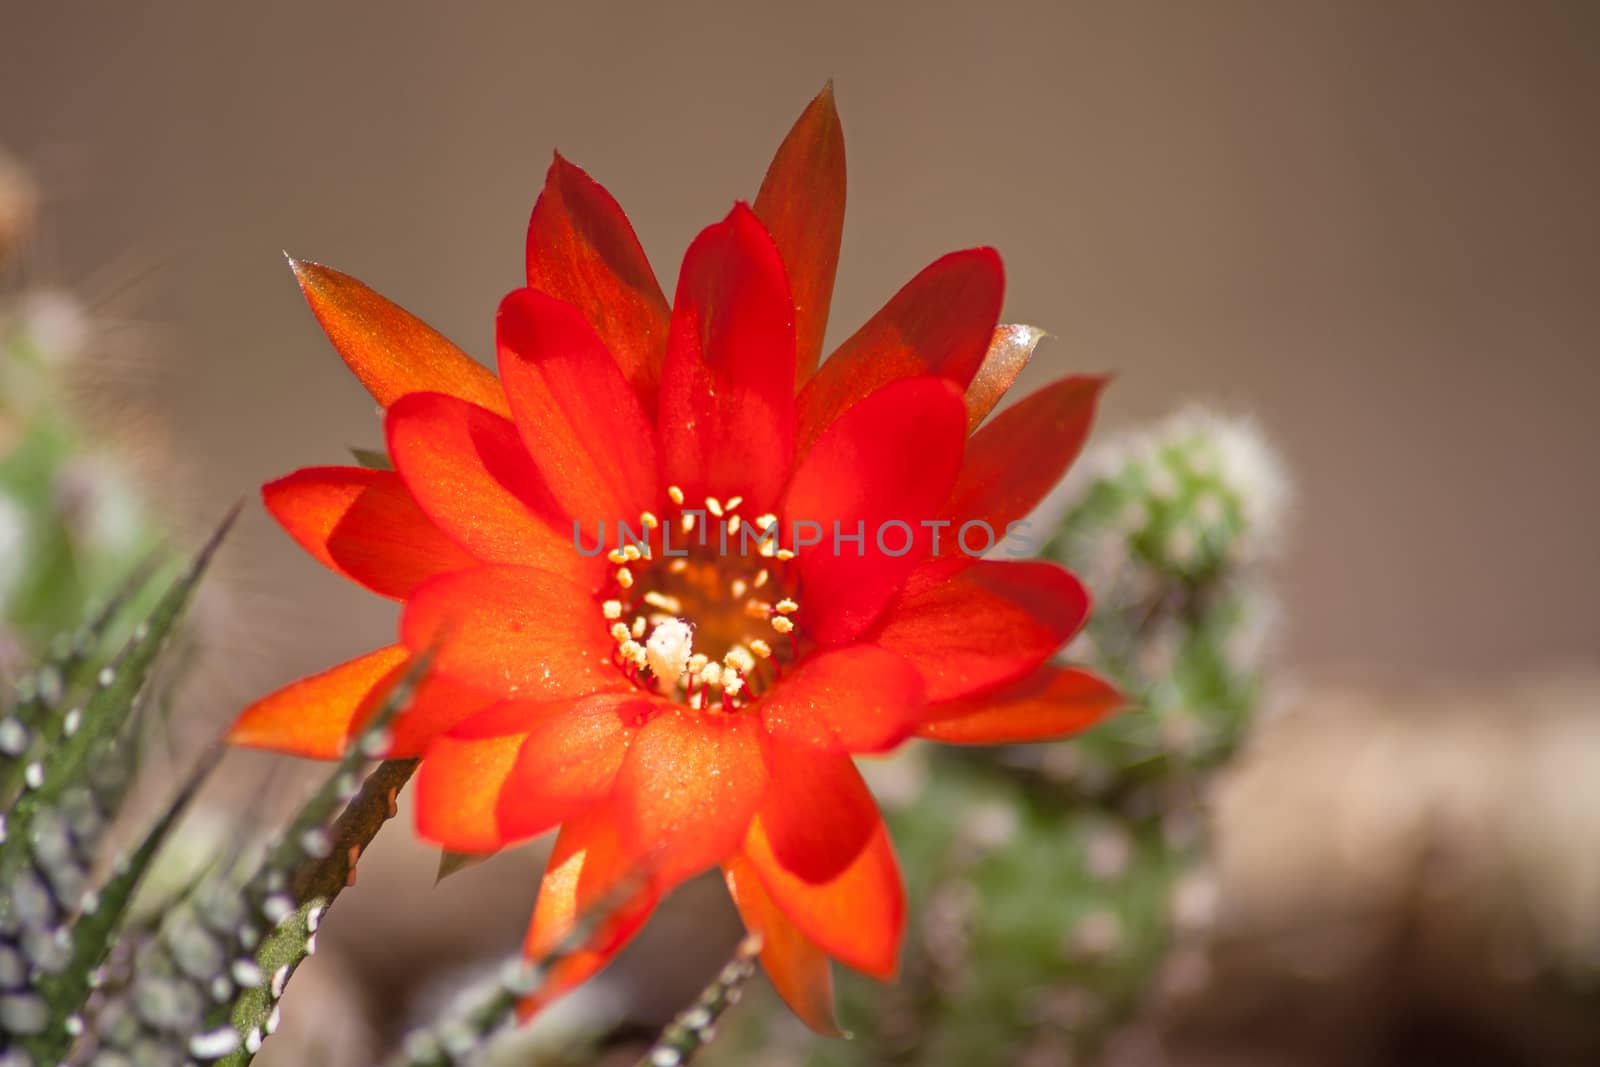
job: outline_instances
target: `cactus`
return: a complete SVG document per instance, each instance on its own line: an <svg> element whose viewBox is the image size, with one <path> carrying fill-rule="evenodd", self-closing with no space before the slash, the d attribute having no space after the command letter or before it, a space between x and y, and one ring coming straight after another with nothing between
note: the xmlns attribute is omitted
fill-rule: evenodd
<svg viewBox="0 0 1600 1067"><path fill-rule="evenodd" d="M231 514L184 575L174 580L152 613L135 627L122 651L92 672L81 668L99 659L93 644L107 633L116 611L106 610L74 640L65 643L65 653L33 674L5 721L16 743L5 767L22 767L22 788L5 813L6 836L0 843L0 948L10 965L0 1000L0 1046L10 1058L7 1066L56 1062L82 1028L81 1010L95 969L105 957L134 888L197 783L193 781L98 891L88 891L88 876L105 829L119 811L135 775L143 707L159 697L157 665L231 519ZM113 608L129 599L142 583L142 573L113 600Z"/></svg>
<svg viewBox="0 0 1600 1067"><path fill-rule="evenodd" d="M44 652L47 639L76 625L162 538L162 529L128 471L119 443L105 437L77 402L84 341L90 330L85 313L69 294L33 291L0 303L0 676Z"/></svg>
<svg viewBox="0 0 1600 1067"><path fill-rule="evenodd" d="M1094 1062L1110 1034L1141 1007L1177 936L1203 926L1215 904L1204 866L1206 843L1200 800L1208 776L1234 752L1261 697L1264 641L1273 617L1262 568L1276 542L1286 487L1271 453L1247 424L1190 411L1135 436L1094 449L1033 519L1033 529L1050 531L1045 551L1084 577L1097 602L1092 621L1063 657L1109 675L1131 698L1132 708L1080 737L1056 744L986 749L920 747L884 768L877 777L905 874L911 914L899 983L882 987L846 974L840 984L842 1023L857 1036L852 1042L820 1041L766 1012L747 1016L705 1062L745 1062L758 1046L772 1061L821 1065ZM895 802L906 791L918 794L913 805Z"/></svg>

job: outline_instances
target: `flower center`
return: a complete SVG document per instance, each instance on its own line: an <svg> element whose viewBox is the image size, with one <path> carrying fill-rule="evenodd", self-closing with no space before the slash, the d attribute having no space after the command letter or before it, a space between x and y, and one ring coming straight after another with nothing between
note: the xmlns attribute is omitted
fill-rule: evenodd
<svg viewBox="0 0 1600 1067"><path fill-rule="evenodd" d="M623 543L607 555L616 568L600 607L614 641L613 661L639 688L694 707L736 711L763 693L797 657L795 616L800 606L789 593L793 552L779 547L777 517L767 514L748 522L738 513L742 498L707 498L703 508L687 506L682 490L674 486L667 491L673 507L662 519L648 512L640 516L640 531L620 535Z"/></svg>

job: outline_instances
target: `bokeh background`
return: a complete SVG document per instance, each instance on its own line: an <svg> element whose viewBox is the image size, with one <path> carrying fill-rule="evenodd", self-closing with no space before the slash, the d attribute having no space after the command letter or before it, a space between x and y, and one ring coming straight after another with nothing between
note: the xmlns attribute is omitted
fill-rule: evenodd
<svg viewBox="0 0 1600 1067"><path fill-rule="evenodd" d="M1591 411L1600 393L1600 4L1555 2L706 4L51 4L10 0L0 7L0 139L43 194L31 248L7 284L71 287L94 309L107 388L143 414L154 490L183 521L202 525L266 478L381 440L371 402L326 345L283 266L280 249L351 271L476 353L490 353L494 306L519 281L523 226L554 147L605 182L627 209L669 293L679 254L696 230L754 192L772 150L807 98L832 78L850 146L849 212L830 337L840 340L929 259L959 246L995 244L1009 268L1005 318L1049 329L1024 386L1076 369L1115 371L1102 425L1109 432L1199 401L1253 416L1281 451L1298 489L1280 568L1283 704L1332 675L1349 698L1314 697L1316 726L1262 750L1292 761L1260 760L1223 812L1290 814L1243 838L1289 873L1261 883L1263 909L1332 875L1329 814L1369 811L1381 839L1407 798L1388 791L1431 752L1465 752L1438 773L1479 831L1535 788L1559 811L1594 810L1593 761L1527 774L1510 796L1496 751L1593 752L1600 639L1600 423ZM388 640L390 609L322 573L252 510L224 568L206 710L220 722L254 693ZM400 1013L411 967L460 965L516 943L538 859L508 857L430 891L431 858L388 840L384 863L338 911L390 917L330 934L360 986L366 1011ZM1563 900L1579 919L1600 909L1600 844L1593 835L1554 848L1551 863L1577 880ZM1218 1026L1245 1045L1314 1054L1246 1017ZM728 943L688 930L671 950L701 949L711 967ZM671 1008L683 991L657 974L633 992ZM1361 745L1375 735L1401 746L1386 764ZM1356 848L1356 875L1383 868L1377 852Z"/></svg>

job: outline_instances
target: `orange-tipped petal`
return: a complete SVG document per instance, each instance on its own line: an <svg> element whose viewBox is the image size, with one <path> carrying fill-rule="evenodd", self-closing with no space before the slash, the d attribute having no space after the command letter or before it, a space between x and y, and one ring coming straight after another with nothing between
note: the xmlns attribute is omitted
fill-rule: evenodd
<svg viewBox="0 0 1600 1067"><path fill-rule="evenodd" d="M905 913L905 893L887 829L880 821L866 845L845 872L823 884L811 884L784 868L775 856L760 820L754 820L742 851L775 904L804 935L830 956L882 981L892 979L897 973Z"/></svg>
<svg viewBox="0 0 1600 1067"><path fill-rule="evenodd" d="M972 564L947 580L925 583L913 579L868 638L875 644L901 654L919 670L926 685L928 700L937 702L954 699L1015 680L1037 668L1077 632L1089 614L1089 595L1079 581L1059 565L1042 562L1005 562L984 560Z"/></svg>
<svg viewBox="0 0 1600 1067"><path fill-rule="evenodd" d="M557 154L530 219L527 243L527 285L575 306L593 327L648 411L653 411L671 311L636 236L620 206L606 190L580 169Z"/></svg>
<svg viewBox="0 0 1600 1067"><path fill-rule="evenodd" d="M827 646L848 643L868 628L927 551L931 531L922 523L936 517L957 477L965 441L966 413L960 388L941 377L920 377L891 382L842 415L800 461L783 506L783 538L794 541L801 587L799 624L809 638ZM860 543L835 540L836 528L842 536L862 535ZM799 542L819 534L820 542L807 549Z"/></svg>
<svg viewBox="0 0 1600 1067"><path fill-rule="evenodd" d="M581 696L619 686L622 677L609 660L613 645L601 614L587 592L570 579L550 571L512 566L490 566L447 575L421 585L406 605L401 625L403 642L416 653L435 648L434 670L508 698L547 700Z"/></svg>
<svg viewBox="0 0 1600 1067"><path fill-rule="evenodd" d="M270 514L313 556L334 571L390 598L403 599L420 583L440 573L476 566L478 561L442 533L420 509L395 472L346 467L320 467L300 470L263 486L263 500Z"/></svg>
<svg viewBox="0 0 1600 1067"><path fill-rule="evenodd" d="M686 252L676 294L662 381L657 423L664 480L681 488L695 507L708 496L743 498L751 515L773 510L787 476L793 450L795 341L792 306L780 254L750 208L740 204L721 222L704 229Z"/></svg>
<svg viewBox="0 0 1600 1067"><path fill-rule="evenodd" d="M1030 360L1034 350L1046 334L1036 327L1007 323L996 328L987 351L967 390L966 396L969 418L969 433L973 431L995 407Z"/></svg>
<svg viewBox="0 0 1600 1067"><path fill-rule="evenodd" d="M1005 281L1000 259L993 249L979 248L945 255L918 274L824 363L797 396L797 454L803 455L835 419L857 402L884 385L903 378L934 374L948 379L965 391L983 360L998 319Z"/></svg>
<svg viewBox="0 0 1600 1067"><path fill-rule="evenodd" d="M501 304L497 324L497 343L502 380L511 401L516 425L531 456L566 515L587 525L599 521L609 530L622 521L637 526L641 512L658 508L656 447L653 428L634 391L578 308L537 291L525 288L511 293Z"/></svg>
<svg viewBox="0 0 1600 1067"><path fill-rule="evenodd" d="M833 984L830 961L776 906L747 860L737 854L724 864L725 881L746 929L762 938L761 963L774 988L800 1019L816 1033L832 1037L843 1036L835 1016Z"/></svg>
<svg viewBox="0 0 1600 1067"><path fill-rule="evenodd" d="M764 178L753 210L771 234L786 267L794 304L797 351L797 382L803 383L816 369L821 353L841 243L846 194L845 146L831 83L810 102L779 148Z"/></svg>
<svg viewBox="0 0 1600 1067"><path fill-rule="evenodd" d="M858 856L881 821L875 801L850 756L841 752L778 743L768 746L771 781L757 813L779 864L808 883L824 883L840 875Z"/></svg>
<svg viewBox="0 0 1600 1067"><path fill-rule="evenodd" d="M229 742L244 746L270 749L312 758L333 759L342 754L351 727L370 692L409 657L406 649L393 645L361 656L320 673L300 680L252 704L242 712L229 731Z"/></svg>
<svg viewBox="0 0 1600 1067"><path fill-rule="evenodd" d="M768 776L756 721L751 717L675 707L658 715L640 730L630 746L615 783L614 798L624 843L647 858L661 888L666 889L718 863L737 850L768 783Z"/></svg>
<svg viewBox="0 0 1600 1067"><path fill-rule="evenodd" d="M572 574L585 582L596 581L606 568L603 555L584 556L577 550L572 529L526 451L511 421L477 406L438 394L417 394L401 400L390 410L386 425L389 449L400 475L424 512L446 533L482 561L495 563L524 564Z"/></svg>
<svg viewBox="0 0 1600 1067"><path fill-rule="evenodd" d="M526 1020L544 1006L602 969L646 922L660 896L646 871L636 865L636 856L622 847L613 811L608 804L564 825L556 840L547 864L524 948L530 958L541 958L556 948L589 909L602 904L615 910L584 948L557 963L543 987L519 1005L519 1015Z"/></svg>
<svg viewBox="0 0 1600 1067"><path fill-rule="evenodd" d="M1045 667L1010 687L981 697L937 705L928 710L933 719L917 731L924 738L955 744L1009 744L1051 740L1073 735L1094 725L1126 704L1124 698L1106 682L1084 671L1070 668Z"/></svg>
<svg viewBox="0 0 1600 1067"><path fill-rule="evenodd" d="M960 476L945 510L956 534L966 522L983 522L997 541L1005 536L1009 526L1024 519L1063 477L1086 440L1106 378L1071 377L1046 386L1004 410L969 439ZM948 554L961 551L954 536L940 547Z"/></svg>
<svg viewBox="0 0 1600 1067"><path fill-rule="evenodd" d="M768 733L779 742L868 753L886 751L907 738L924 719L924 688L919 672L899 654L868 645L856 645L820 653L807 658L761 698L757 706Z"/></svg>
<svg viewBox="0 0 1600 1067"><path fill-rule="evenodd" d="M508 412L507 402L494 376L430 326L349 275L319 264L290 258L290 265L312 310L337 351L379 403L386 408L408 392L437 392L455 396L503 414Z"/></svg>

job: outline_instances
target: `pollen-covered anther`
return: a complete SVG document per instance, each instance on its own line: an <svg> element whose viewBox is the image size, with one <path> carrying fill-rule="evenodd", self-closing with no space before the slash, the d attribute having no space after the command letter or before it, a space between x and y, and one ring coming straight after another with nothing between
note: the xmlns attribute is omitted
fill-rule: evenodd
<svg viewBox="0 0 1600 1067"><path fill-rule="evenodd" d="M646 647L648 667L657 680L663 692L669 693L675 688L686 670L689 658L693 653L693 629L681 619L667 619L656 626L650 635Z"/></svg>
<svg viewBox="0 0 1600 1067"><path fill-rule="evenodd" d="M750 641L749 646L750 650L755 656L765 659L772 657L772 648L765 640L757 638Z"/></svg>
<svg viewBox="0 0 1600 1067"><path fill-rule="evenodd" d="M631 562L635 562L644 557L644 553L638 545L629 543L621 549L625 561Z"/></svg>
<svg viewBox="0 0 1600 1067"><path fill-rule="evenodd" d="M733 515L727 520L727 531L730 536L738 534L742 524L741 516Z"/></svg>
<svg viewBox="0 0 1600 1067"><path fill-rule="evenodd" d="M776 610L779 614L784 615L792 614L798 611L799 606L797 602L790 598L786 598L779 601L776 605Z"/></svg>
<svg viewBox="0 0 1600 1067"><path fill-rule="evenodd" d="M773 612L772 604L754 598L745 602L744 607L744 612L747 617L759 620L764 620L770 617Z"/></svg>
<svg viewBox="0 0 1600 1067"><path fill-rule="evenodd" d="M772 554L780 561L788 561L795 558L795 554L793 550L779 548Z"/></svg>
<svg viewBox="0 0 1600 1067"><path fill-rule="evenodd" d="M723 682L723 668L719 663L711 662L702 668L698 675L699 679L704 685L720 687Z"/></svg>
<svg viewBox="0 0 1600 1067"><path fill-rule="evenodd" d="M735 646L726 653L723 659L723 664L725 668L741 673L748 673L754 670L756 663L755 656L751 653L757 644L764 644L758 640L751 643L751 649L743 646Z"/></svg>
<svg viewBox="0 0 1600 1067"><path fill-rule="evenodd" d="M644 616L636 616L632 621L631 631L634 638L638 639L643 637L648 627L648 622Z"/></svg>
<svg viewBox="0 0 1600 1067"><path fill-rule="evenodd" d="M771 619L771 625L776 632L787 635L794 630L794 624L793 620L784 615L780 615Z"/></svg>
<svg viewBox="0 0 1600 1067"><path fill-rule="evenodd" d="M766 568L762 568L756 575L753 581L754 588L761 588L767 584L770 579L770 573Z"/></svg>
<svg viewBox="0 0 1600 1067"><path fill-rule="evenodd" d="M629 641L632 636L627 625L619 621L614 624L610 629L611 636L619 644Z"/></svg>
<svg viewBox="0 0 1600 1067"><path fill-rule="evenodd" d="M735 697L741 692L744 687L744 681L742 676L737 673L733 673L731 677L724 676L722 687L725 693L730 697Z"/></svg>
<svg viewBox="0 0 1600 1067"><path fill-rule="evenodd" d="M687 670L690 675L697 676L704 670L710 661L709 657L702 653L695 653L690 656L687 665Z"/></svg>
<svg viewBox="0 0 1600 1067"><path fill-rule="evenodd" d="M679 615L682 611L681 601L677 597L663 594L653 590L644 594L643 598L644 602L663 611L673 615Z"/></svg>
<svg viewBox="0 0 1600 1067"><path fill-rule="evenodd" d="M602 607L602 613L605 619L612 621L620 619L622 614L622 605L620 601L614 599L603 602Z"/></svg>
<svg viewBox="0 0 1600 1067"><path fill-rule="evenodd" d="M682 489L675 485L670 485L667 490L668 496L672 503L680 506L684 503L685 497Z"/></svg>
<svg viewBox="0 0 1600 1067"><path fill-rule="evenodd" d="M621 548L612 550L607 553L607 560L614 564L624 564L630 561Z"/></svg>
<svg viewBox="0 0 1600 1067"><path fill-rule="evenodd" d="M622 588L627 589L632 587L634 582L634 577L632 572L628 567L624 566L618 569L616 576L618 583Z"/></svg>
<svg viewBox="0 0 1600 1067"><path fill-rule="evenodd" d="M715 497L706 497L706 507L712 516L720 519L724 517L724 510L720 501Z"/></svg>
<svg viewBox="0 0 1600 1067"><path fill-rule="evenodd" d="M743 501L743 496L734 496L725 501L723 505L726 512L731 513L736 511Z"/></svg>
<svg viewBox="0 0 1600 1067"><path fill-rule="evenodd" d="M735 599L739 599L743 598L749 590L750 586L749 582L744 579L740 578L732 581L730 585L730 591Z"/></svg>
<svg viewBox="0 0 1600 1067"><path fill-rule="evenodd" d="M651 511L643 511L640 516L640 522L643 527L648 530L653 530L659 527L659 520Z"/></svg>

